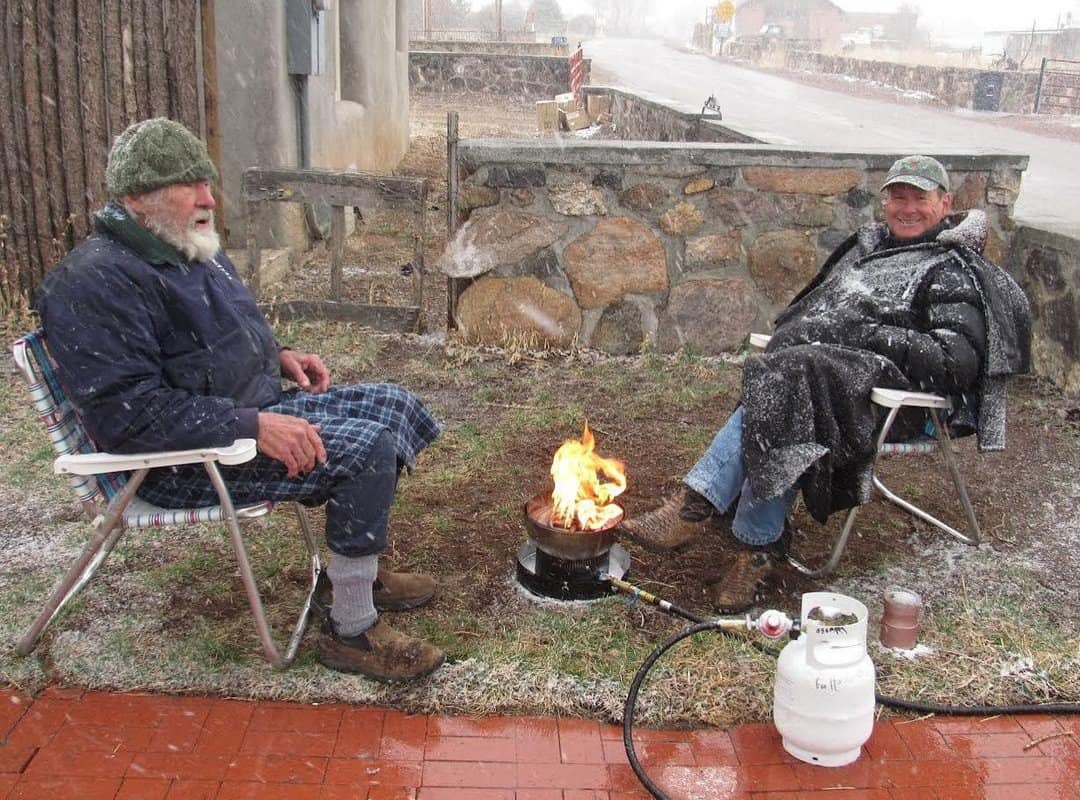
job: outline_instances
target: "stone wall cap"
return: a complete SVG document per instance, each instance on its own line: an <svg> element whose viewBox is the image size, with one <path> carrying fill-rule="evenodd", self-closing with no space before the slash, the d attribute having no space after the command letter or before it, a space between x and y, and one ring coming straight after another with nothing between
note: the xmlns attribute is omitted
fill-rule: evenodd
<svg viewBox="0 0 1080 800"><path fill-rule="evenodd" d="M555 164L604 163L627 165L668 165L826 167L888 170L894 161L906 154L896 150L872 149L856 152L843 149L820 148L813 150L796 149L782 145L731 143L701 143L562 139L555 143L540 143L532 139L462 139L458 145L459 155L466 160L472 158L484 162L520 162ZM988 149L929 153L952 171L986 170L1002 166L1022 170L1028 167L1029 155Z"/></svg>

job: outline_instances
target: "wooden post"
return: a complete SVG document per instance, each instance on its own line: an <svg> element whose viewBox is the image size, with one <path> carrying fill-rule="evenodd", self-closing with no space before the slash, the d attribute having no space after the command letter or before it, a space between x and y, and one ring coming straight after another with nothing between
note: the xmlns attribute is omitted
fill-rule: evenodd
<svg viewBox="0 0 1080 800"><path fill-rule="evenodd" d="M420 206L420 217L418 221L419 231L414 238L413 280L414 284L414 304L422 311L417 316L418 332L422 317L424 280L426 269L424 261L424 250L426 242L425 232L426 228L425 220L427 205L427 182L425 181L421 187Z"/></svg>
<svg viewBox="0 0 1080 800"><path fill-rule="evenodd" d="M258 300L260 288L261 251L258 242L259 223L261 219L261 209L264 203L250 199L247 203L246 228L246 244L247 254L246 279L248 287L254 297Z"/></svg>
<svg viewBox="0 0 1080 800"><path fill-rule="evenodd" d="M330 281L330 300L341 301L343 294L342 280L343 266L343 251L345 235L345 207L340 205L332 205L331 210L330 259L331 272Z"/></svg>
<svg viewBox="0 0 1080 800"><path fill-rule="evenodd" d="M1033 113L1039 113L1039 109L1045 74L1048 59L1043 57L1041 63L1036 95L1034 105Z"/></svg>
<svg viewBox="0 0 1080 800"><path fill-rule="evenodd" d="M458 153L458 112L450 111L447 117L447 248L452 248L458 224L458 190L459 176ZM448 278L447 291L447 329L456 329L455 319L458 289L458 279Z"/></svg>

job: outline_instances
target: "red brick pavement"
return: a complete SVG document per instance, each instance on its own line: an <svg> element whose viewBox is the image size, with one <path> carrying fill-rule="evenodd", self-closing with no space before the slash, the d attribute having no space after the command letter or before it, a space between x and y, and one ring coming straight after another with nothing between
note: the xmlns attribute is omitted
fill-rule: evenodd
<svg viewBox="0 0 1080 800"><path fill-rule="evenodd" d="M379 708L337 704L313 705L137 694L113 694L52 687L33 699L9 688L0 690L0 800L70 798L81 800L471 800L649 800L626 761L619 727L576 719L415 717ZM1073 716L1028 715L987 718L880 719L859 760L843 768L827 768L802 763L783 751L776 730L769 724L743 725L730 730L639 730L636 752L652 778L670 797L727 800L1073 800L1080 798L1080 720Z"/></svg>

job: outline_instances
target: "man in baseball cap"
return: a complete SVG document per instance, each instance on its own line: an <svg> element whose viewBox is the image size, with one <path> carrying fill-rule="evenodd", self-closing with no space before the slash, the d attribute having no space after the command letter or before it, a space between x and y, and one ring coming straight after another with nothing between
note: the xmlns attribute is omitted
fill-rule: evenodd
<svg viewBox="0 0 1080 800"><path fill-rule="evenodd" d="M931 391L956 397L950 424L955 432L961 416L976 422L982 448L997 449L1004 435L1004 416L989 413L1005 406L1001 376L1026 371L1029 358L1030 318L1026 297L1009 275L981 257L988 232L987 216L979 209L951 216L950 178L940 161L925 155L909 155L894 161L883 183L885 224L868 222L841 244L777 319L766 353L745 359L740 404L676 491L660 507L622 522L622 534L646 548L668 552L688 545L711 529L720 529L734 554L730 568L708 589L715 611L739 613L754 605L758 590L787 552L788 517L800 490L808 511L818 520L868 500L878 414L869 400L871 386ZM899 419L889 432L912 434L924 429L925 419L917 415Z"/></svg>
<svg viewBox="0 0 1080 800"><path fill-rule="evenodd" d="M202 141L179 122L157 117L134 124L119 135L111 148L105 177L111 201L95 216L96 231L47 274L35 299L61 382L95 443L105 451L135 453L221 446L242 438L256 439L258 453L250 462L220 469L235 504L286 500L326 507L326 540L332 555L317 598L325 616L316 651L322 664L388 682L423 677L441 665L445 655L430 643L394 630L381 612L409 610L432 599L437 585L431 576L392 572L378 561L387 544L389 515L399 475L439 433L439 425L419 399L404 388L389 384L331 386L330 373L317 355L278 345L268 322L220 245L213 223L215 203L210 184L218 175ZM152 470L138 489L139 497L164 508L218 505L217 493L201 464ZM296 386L283 392L283 378Z"/></svg>
<svg viewBox="0 0 1080 800"><path fill-rule="evenodd" d="M948 174L942 164L934 158L924 155L910 155L897 160L889 170L881 188L884 193L884 207L886 223L893 239L903 241L919 240L934 232L938 232L951 211L952 199Z"/></svg>

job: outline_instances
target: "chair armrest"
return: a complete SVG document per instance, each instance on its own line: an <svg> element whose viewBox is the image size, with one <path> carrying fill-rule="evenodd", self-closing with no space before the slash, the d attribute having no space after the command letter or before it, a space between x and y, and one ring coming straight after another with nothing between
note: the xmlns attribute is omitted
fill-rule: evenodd
<svg viewBox="0 0 1080 800"><path fill-rule="evenodd" d="M905 406L948 409L951 404L949 399L935 394L874 387L871 392L871 401L876 404L890 408Z"/></svg>
<svg viewBox="0 0 1080 800"><path fill-rule="evenodd" d="M238 439L228 446L148 453L128 454L90 453L69 454L58 457L54 462L54 472L59 474L92 475L123 471L216 461L226 465L243 463L252 459L257 451L255 439Z"/></svg>
<svg viewBox="0 0 1080 800"><path fill-rule="evenodd" d="M772 337L770 334L752 333L749 336L749 342L750 346L759 349L764 350L767 346Z"/></svg>

